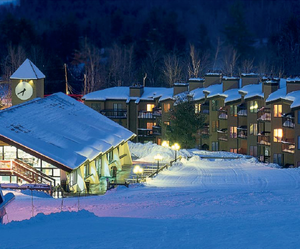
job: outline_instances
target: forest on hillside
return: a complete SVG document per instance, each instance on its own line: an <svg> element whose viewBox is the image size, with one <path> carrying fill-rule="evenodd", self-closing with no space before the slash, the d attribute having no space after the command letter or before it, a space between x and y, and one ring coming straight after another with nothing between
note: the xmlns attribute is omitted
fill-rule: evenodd
<svg viewBox="0 0 300 249"><path fill-rule="evenodd" d="M185 82L191 77L201 77L207 72L221 72L228 76L237 76L241 73L253 72L278 77L288 77L300 75L300 1L295 0L138 0L20 0L18 5L0 5L0 58L2 78L5 82L27 57L46 75L46 94L64 90L66 79L69 84L69 91L73 93L85 93L103 88L120 85L130 85L134 83L143 83L147 86L171 86L176 82Z"/></svg>

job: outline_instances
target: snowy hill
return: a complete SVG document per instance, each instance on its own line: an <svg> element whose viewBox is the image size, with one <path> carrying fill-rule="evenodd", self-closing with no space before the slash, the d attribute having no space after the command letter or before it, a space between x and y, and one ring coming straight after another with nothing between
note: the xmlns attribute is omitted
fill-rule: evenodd
<svg viewBox="0 0 300 249"><path fill-rule="evenodd" d="M102 196L94 196L78 198L56 199L41 195L35 195L31 196L31 192L16 193L16 200L10 204L6 210L7 214L3 219L3 223L9 223L0 227L1 238L6 238L1 243L1 248L168 248L298 248L299 239L298 232L300 221L300 213L299 209L300 201L299 191L300 173L299 169L283 169L257 162L254 158L248 159L242 155L235 159L228 159L200 158L207 154L213 157L231 157L232 154L224 152L207 152L195 150L182 150L178 152L184 158L145 184L132 184L129 189L121 187L108 192ZM153 161L153 155L159 152L166 160L173 159L174 155L170 149L152 144L130 144L132 152L143 161Z"/></svg>

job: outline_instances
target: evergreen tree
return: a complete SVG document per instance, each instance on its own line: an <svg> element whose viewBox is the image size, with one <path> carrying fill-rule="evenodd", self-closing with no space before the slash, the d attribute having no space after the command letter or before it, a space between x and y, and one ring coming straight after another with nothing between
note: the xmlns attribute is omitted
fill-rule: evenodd
<svg viewBox="0 0 300 249"><path fill-rule="evenodd" d="M170 124L166 128L166 136L168 140L169 140L171 144L175 143L179 143L182 148L193 148L195 144L195 135L200 128L202 128L205 120L205 116L200 113L195 113L195 105L189 100L187 101L180 101L174 105L174 106L170 111Z"/></svg>

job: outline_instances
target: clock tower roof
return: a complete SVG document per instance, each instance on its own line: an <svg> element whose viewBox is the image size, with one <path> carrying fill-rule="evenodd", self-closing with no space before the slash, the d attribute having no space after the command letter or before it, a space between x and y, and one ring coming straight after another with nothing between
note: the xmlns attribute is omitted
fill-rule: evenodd
<svg viewBox="0 0 300 249"><path fill-rule="evenodd" d="M41 79L45 78L45 76L32 62L28 59L26 59L18 69L11 75L10 79Z"/></svg>

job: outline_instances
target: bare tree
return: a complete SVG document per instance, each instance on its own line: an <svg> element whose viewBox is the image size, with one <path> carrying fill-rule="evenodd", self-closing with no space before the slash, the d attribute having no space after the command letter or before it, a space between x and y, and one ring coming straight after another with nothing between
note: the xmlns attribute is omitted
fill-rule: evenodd
<svg viewBox="0 0 300 249"><path fill-rule="evenodd" d="M2 64L2 68L4 73L3 78L7 83L10 77L26 59L26 53L24 49L20 45L16 47L14 47L10 44L9 43L7 50L7 55L3 61Z"/></svg>
<svg viewBox="0 0 300 249"><path fill-rule="evenodd" d="M223 69L224 73L228 75L233 76L236 71L236 67L237 61L239 57L239 55L236 49L232 48L233 47L228 47L224 56L224 60Z"/></svg>
<svg viewBox="0 0 300 249"><path fill-rule="evenodd" d="M253 67L254 59L250 60L252 59L247 59L243 61L242 64L242 69L243 71L241 72L246 73L251 73L253 71Z"/></svg>
<svg viewBox="0 0 300 249"><path fill-rule="evenodd" d="M85 70L84 85L83 94L86 94L94 91L99 89L103 86L105 82L102 80L101 73L101 53L100 49L93 44L88 41L86 37L82 42L81 45L81 49L80 54L83 61L85 65Z"/></svg>
<svg viewBox="0 0 300 249"><path fill-rule="evenodd" d="M149 85L152 86L156 85L159 80L160 75L161 75L162 53L162 51L158 48L154 46L152 46L149 51L148 50L147 56L143 63L142 68L143 66L143 73L144 71L147 75L147 82L149 82Z"/></svg>
<svg viewBox="0 0 300 249"><path fill-rule="evenodd" d="M188 65L188 68L189 78L193 77L197 78L201 76L199 75L202 75L207 66L209 57L209 54L206 52L201 55L200 55L199 51L196 51L194 45L190 45L190 51L189 55L190 57L190 61Z"/></svg>
<svg viewBox="0 0 300 249"><path fill-rule="evenodd" d="M175 53L170 53L172 54L167 54L164 58L164 63L163 72L168 86L172 87L175 82L176 84L176 81L180 81L182 78L182 69L183 67L178 57Z"/></svg>
<svg viewBox="0 0 300 249"><path fill-rule="evenodd" d="M215 53L213 67L213 71L217 70L216 69L216 67L219 55L221 49L222 43L220 39L220 37L218 37L217 41L217 45Z"/></svg>
<svg viewBox="0 0 300 249"><path fill-rule="evenodd" d="M110 85L124 85L132 84L133 78L134 78L133 61L134 48L133 46L125 47L121 47L116 44L114 44L112 48L109 51L109 73Z"/></svg>

